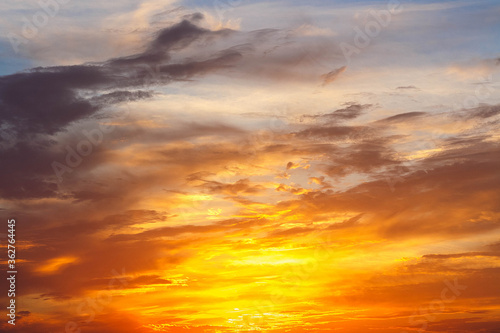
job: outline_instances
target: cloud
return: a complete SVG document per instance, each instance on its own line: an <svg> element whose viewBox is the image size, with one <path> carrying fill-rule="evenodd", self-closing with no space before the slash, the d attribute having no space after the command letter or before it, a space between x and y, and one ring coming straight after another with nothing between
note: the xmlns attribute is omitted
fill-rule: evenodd
<svg viewBox="0 0 500 333"><path fill-rule="evenodd" d="M116 58L109 61L91 65L65 66L38 68L25 72L10 75L0 78L0 112L3 126L14 126L18 133L22 131L25 135L38 133L53 134L59 131L72 122L90 116L112 104L151 97L151 93L138 91L116 91L89 99L82 97L83 91L108 90L123 87L133 88L143 85L149 77L157 75L162 82L167 83L177 80L183 80L218 69L225 68L241 55L234 51L223 51L218 55L207 60L170 63L171 57L170 53L179 51L201 38L209 38L222 37L228 34L228 30L211 31L198 27L186 19L174 26L161 30L144 52L137 55ZM151 73L151 69L158 71Z"/></svg>
<svg viewBox="0 0 500 333"><path fill-rule="evenodd" d="M427 113L425 112L406 112L408 113L404 113L392 116L382 119L377 122L381 123L393 123L404 122L420 117L427 115Z"/></svg>
<svg viewBox="0 0 500 333"><path fill-rule="evenodd" d="M18 135L25 136L39 133L54 134L73 121L92 115L98 110L97 106L93 105L87 100L79 97L76 91L77 89L104 88L112 79L95 66L72 66L70 67L59 67L43 69L35 69L30 72L20 73L5 76L0 79L0 114L2 118L2 126L14 127Z"/></svg>
<svg viewBox="0 0 500 333"><path fill-rule="evenodd" d="M110 93L97 96L91 99L93 100L91 101L99 105L111 105L120 103L125 102L132 102L153 97L153 93L148 91L142 91L115 91Z"/></svg>
<svg viewBox="0 0 500 333"><path fill-rule="evenodd" d="M372 107L374 105L368 104L363 105L354 103L348 103L348 106L344 108L336 110L334 112L327 114L321 116L329 120L336 121L349 120L354 119L358 117L363 114L363 112Z"/></svg>
<svg viewBox="0 0 500 333"><path fill-rule="evenodd" d="M323 80L323 81L322 85L325 86L331 83L337 79L341 73L345 72L345 71L347 68L345 65L334 70L322 75L321 77Z"/></svg>
<svg viewBox="0 0 500 333"><path fill-rule="evenodd" d="M457 319L447 319L436 322L430 322L428 328L436 332L443 332L451 330L458 332L469 332L474 333L487 332L496 333L500 332L498 328L500 324L500 321L495 321L485 320L481 318L461 318Z"/></svg>
<svg viewBox="0 0 500 333"><path fill-rule="evenodd" d="M374 106L371 104L360 104L353 102L348 102L350 103L345 103L346 107L344 108L338 109L332 112L324 114L314 115L304 115L303 118L309 118L321 121L324 121L328 123L335 123L355 119L361 115L367 110Z"/></svg>
<svg viewBox="0 0 500 333"><path fill-rule="evenodd" d="M471 119L476 118L480 118L484 119L494 117L500 114L500 104L496 105L490 105L484 104L486 105L481 105L475 108L462 110L459 114L460 115L466 118Z"/></svg>
<svg viewBox="0 0 500 333"><path fill-rule="evenodd" d="M223 183L215 181L205 180L203 184L198 186L208 190L209 193L219 193L229 195L247 194L254 195L260 193L265 188L260 185L252 185L249 179L241 179L233 183Z"/></svg>
<svg viewBox="0 0 500 333"><path fill-rule="evenodd" d="M497 291L490 288L498 281L499 179L498 103L480 104L472 108L444 112L456 85L429 81L436 70L418 62L422 77L407 79L416 85L395 88L406 93L387 94L403 79L384 68L366 66L379 62L376 51L384 49L383 36L394 32L390 28L360 56L342 86L317 90L318 83L329 84L346 72L335 52L315 44L326 29L275 29L241 31L208 29L200 14L193 14L154 33L141 50L102 61L79 65L38 68L0 78L1 145L0 214L11 214L19 220L17 234L24 274L19 275L19 301L28 304L20 329L29 332L62 330L67 320L84 323L86 316L78 312L78 303L113 298L82 331L115 332L164 330L179 331L235 331L245 319L256 320L250 307L277 295L282 299L265 310L268 323L258 329L294 330L306 321L312 330L348 332L393 331L405 327L416 306L440 297L444 280L458 275L468 290L434 322L437 331L457 324L441 321L451 315L483 324L497 313ZM89 140L84 131L93 130L106 123L114 129L59 183L50 163L66 160L67 150ZM116 272L128 284L119 290L108 291ZM435 91L431 85L414 95L424 80L441 88ZM163 23L164 13L152 19L156 27ZM495 326L486 324L468 327L477 331ZM278 117L283 123L278 129L272 120ZM395 60L385 54L384 63ZM245 19L243 26L254 26Z"/></svg>
<svg viewBox="0 0 500 333"><path fill-rule="evenodd" d="M400 90L418 90L418 88L413 85L408 85L410 86L399 86L395 89Z"/></svg>
<svg viewBox="0 0 500 333"><path fill-rule="evenodd" d="M216 70L226 68L239 59L240 55L234 51L222 51L217 55L207 60L170 63L172 52L177 52L201 38L210 39L226 36L228 31L211 31L198 27L186 19L172 27L161 30L145 51L138 55L116 58L106 62L73 66L63 66L40 68L0 77L0 125L5 131L4 135L9 141L0 152L4 161L9 160L5 168L11 170L10 176L4 173L0 178L2 189L10 189L2 192L2 197L19 198L37 198L58 196L58 188L53 176L50 165L54 161L64 160L65 153L58 152L54 136L59 135L76 122L94 117L115 104L150 99L154 92L138 90L122 90L142 87L153 80L165 83L184 80ZM94 152L93 159L98 156Z"/></svg>
<svg viewBox="0 0 500 333"><path fill-rule="evenodd" d="M361 126L317 126L315 127L311 127L296 133L299 138L315 138L338 139L350 139L355 140L363 138L369 135L373 130L367 127Z"/></svg>
<svg viewBox="0 0 500 333"><path fill-rule="evenodd" d="M193 234L199 236L206 234L221 232L228 232L236 230L249 228L255 225L261 225L266 223L266 220L248 219L230 219L217 222L218 223L207 225L185 225L174 227L166 227L158 228L134 234L118 234L110 236L107 240L110 243L114 243L132 241L139 241L143 239L157 239L180 236L184 234Z"/></svg>

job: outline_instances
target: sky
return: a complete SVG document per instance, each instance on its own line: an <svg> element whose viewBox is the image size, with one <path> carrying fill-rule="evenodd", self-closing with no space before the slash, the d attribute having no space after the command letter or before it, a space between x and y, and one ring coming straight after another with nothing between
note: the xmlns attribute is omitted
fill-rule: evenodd
<svg viewBox="0 0 500 333"><path fill-rule="evenodd" d="M408 333L413 332L500 333L500 23L499 1L298 1L194 0L88 1L60 0L0 2L0 215L3 220L16 219L16 326L0 320L0 332L60 333L249 332L359 332ZM7 226L0 234L2 271L7 267ZM9 285L3 280L0 302L6 306Z"/></svg>

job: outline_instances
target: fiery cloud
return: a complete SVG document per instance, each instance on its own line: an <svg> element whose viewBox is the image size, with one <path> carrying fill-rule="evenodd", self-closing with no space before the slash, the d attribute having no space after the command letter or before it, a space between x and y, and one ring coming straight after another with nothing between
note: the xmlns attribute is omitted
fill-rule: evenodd
<svg viewBox="0 0 500 333"><path fill-rule="evenodd" d="M99 49L103 36L88 50L102 57L98 60L76 48L74 58L86 59L77 63L49 64L30 47L20 57L35 59L32 66L2 72L0 79L0 204L2 217L16 217L18 254L17 330L24 332L315 332L406 332L498 332L500 309L500 172L500 114L498 49L493 41L497 4L449 3L405 4L396 16L383 6L351 3L310 5L230 2L215 6L180 2L167 11L154 1L146 1L133 10L125 3L115 21L138 26L118 39L131 44L117 52ZM343 41L355 45L358 31L369 31L377 23L381 28L348 64L339 46ZM82 31L60 12L69 28L65 35L82 37ZM58 49L53 29L29 46L43 41ZM461 28L442 42L439 38L455 24ZM101 12L88 17L89 22L105 22ZM13 328L3 321L0 330L8 332ZM463 39L487 43L464 45Z"/></svg>

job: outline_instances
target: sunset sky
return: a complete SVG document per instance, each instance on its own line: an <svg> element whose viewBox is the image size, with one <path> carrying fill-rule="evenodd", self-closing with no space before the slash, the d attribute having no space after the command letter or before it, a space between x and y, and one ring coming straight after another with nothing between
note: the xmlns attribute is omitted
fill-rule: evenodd
<svg viewBox="0 0 500 333"><path fill-rule="evenodd" d="M0 332L55 333L256 332L499 333L500 327L500 1L349 1L145 0L89 1L64 0L10 1L0 2L0 198L2 270L6 271L7 218L16 218L17 284L17 318L15 327L6 323L7 285L3 278L0 292L3 311Z"/></svg>

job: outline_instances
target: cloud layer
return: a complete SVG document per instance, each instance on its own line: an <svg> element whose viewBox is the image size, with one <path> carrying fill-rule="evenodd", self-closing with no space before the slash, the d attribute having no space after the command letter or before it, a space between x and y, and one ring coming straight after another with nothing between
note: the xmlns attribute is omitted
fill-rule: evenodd
<svg viewBox="0 0 500 333"><path fill-rule="evenodd" d="M432 332L497 332L499 311L500 204L500 101L496 95L499 66L485 49L481 59L436 61L418 68L396 61L406 44L415 45L416 58L426 56L418 37L404 29L410 41L400 41L390 33L429 12L431 25L440 25L433 15L464 8L445 4L408 5L404 22L395 17L388 29L347 66L339 49L321 42L326 38L334 44L352 35L341 28L325 29L321 13L333 8L316 9L317 21L273 29L253 22L261 4L233 6L218 17L202 5L199 12L175 9L175 21L161 26L131 53L79 64L37 67L0 77L0 166L0 204L2 216L16 218L19 255L18 328L28 332L191 332L228 332L257 330L272 332L365 332L372 329L388 333L423 329ZM248 20L260 29L229 28L225 15L246 8ZM370 17L371 7L349 5L344 14L359 11L352 18L357 26ZM395 55L379 48L394 43L399 46ZM386 70L386 62L394 61L394 72ZM153 22L166 12L154 11ZM2 332L11 328L5 322L0 325ZM278 15L272 5L268 14Z"/></svg>

